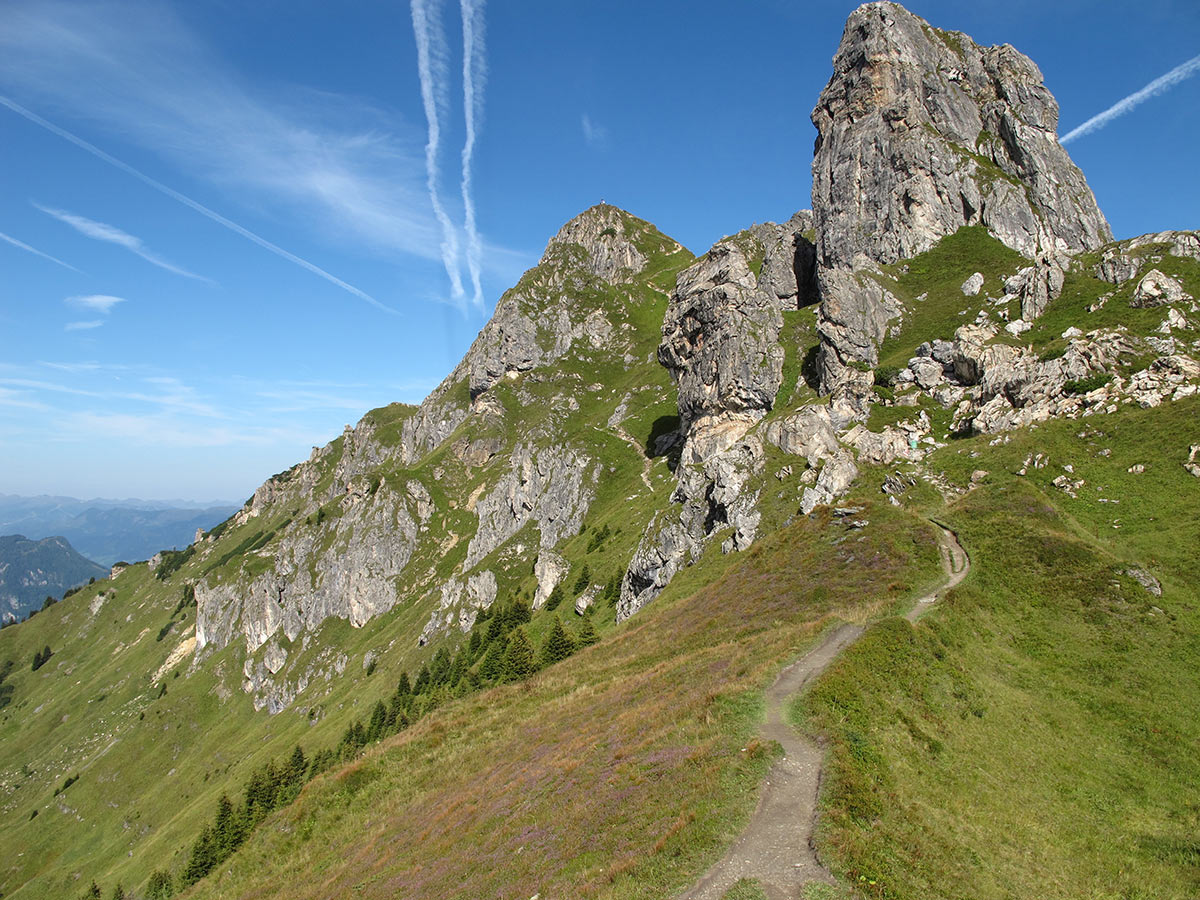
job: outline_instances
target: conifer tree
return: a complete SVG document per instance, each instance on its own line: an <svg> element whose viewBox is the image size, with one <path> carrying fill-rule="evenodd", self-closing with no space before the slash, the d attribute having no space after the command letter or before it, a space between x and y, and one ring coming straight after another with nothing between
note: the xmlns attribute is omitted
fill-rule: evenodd
<svg viewBox="0 0 1200 900"><path fill-rule="evenodd" d="M565 598L564 593L560 584L556 584L551 591L544 608L549 611L553 611L557 609Z"/></svg>
<svg viewBox="0 0 1200 900"><path fill-rule="evenodd" d="M174 885L170 873L164 870L156 870L151 876L147 884L146 892L147 900L169 900L173 892Z"/></svg>
<svg viewBox="0 0 1200 900"><path fill-rule="evenodd" d="M482 680L488 683L495 682L500 678L505 650L505 646L501 640L495 640L490 644L479 669L479 674Z"/></svg>
<svg viewBox="0 0 1200 900"><path fill-rule="evenodd" d="M446 646L441 646L435 654L430 666L430 682L432 686L442 686L448 682L452 661Z"/></svg>
<svg viewBox="0 0 1200 900"><path fill-rule="evenodd" d="M483 642L480 631L476 629L472 633L467 649L467 661L468 665L473 664L479 657L482 650Z"/></svg>
<svg viewBox="0 0 1200 900"><path fill-rule="evenodd" d="M381 701L377 701L372 711L371 718L366 733L366 742L373 742L378 740L385 735L385 727L387 715L387 710Z"/></svg>
<svg viewBox="0 0 1200 900"><path fill-rule="evenodd" d="M553 624L542 644L541 657L543 665L551 665L566 658L576 651L575 641L565 630L560 619L556 615Z"/></svg>
<svg viewBox="0 0 1200 900"><path fill-rule="evenodd" d="M510 635L504 656L501 673L502 679L506 682L516 682L529 677L536 670L534 649L523 627L518 627Z"/></svg>
<svg viewBox="0 0 1200 900"><path fill-rule="evenodd" d="M286 779L289 784L298 785L302 784L308 767L308 763L301 747L297 743L288 764Z"/></svg>
<svg viewBox="0 0 1200 900"><path fill-rule="evenodd" d="M574 585L574 593L577 595L583 592L589 586L591 579L590 567L585 563Z"/></svg>
<svg viewBox="0 0 1200 900"><path fill-rule="evenodd" d="M401 673L396 692L397 695L402 697L411 695L412 689L409 677L407 671Z"/></svg>
<svg viewBox="0 0 1200 900"><path fill-rule="evenodd" d="M594 627L591 617L585 616L582 621L577 638L578 645L581 647L591 646L599 641L599 636Z"/></svg>
<svg viewBox="0 0 1200 900"><path fill-rule="evenodd" d="M503 610L489 621L488 627L484 640L485 644L490 645L499 641L504 635L508 629L507 622L507 616Z"/></svg>
<svg viewBox="0 0 1200 900"><path fill-rule="evenodd" d="M423 665L417 677L413 690L413 694L421 694L426 692L430 685L430 671L427 665Z"/></svg>
<svg viewBox="0 0 1200 900"><path fill-rule="evenodd" d="M236 835L237 829L235 825L232 804L227 795L223 795L219 798L213 828L217 862L227 858L237 848Z"/></svg>
<svg viewBox="0 0 1200 900"><path fill-rule="evenodd" d="M101 891L94 879L90 886L81 896L81 900L100 900L101 896Z"/></svg>

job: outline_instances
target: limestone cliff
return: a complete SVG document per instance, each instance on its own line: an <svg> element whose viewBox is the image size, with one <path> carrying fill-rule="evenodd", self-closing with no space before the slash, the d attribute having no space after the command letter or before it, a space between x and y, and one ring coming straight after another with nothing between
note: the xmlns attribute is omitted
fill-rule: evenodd
<svg viewBox="0 0 1200 900"><path fill-rule="evenodd" d="M1046 266L1055 265L1063 254L1095 249L1112 237L1083 176L1056 139L1058 108L1035 63L1010 46L981 47L964 34L940 31L893 2L864 4L850 16L833 63L835 69L811 116L818 131L813 167L813 203L819 283L824 311L822 384L829 391L844 382L846 364L858 361L873 366L883 322L895 314L877 288L848 277L845 273L913 257L964 225L983 224L1008 246Z"/></svg>

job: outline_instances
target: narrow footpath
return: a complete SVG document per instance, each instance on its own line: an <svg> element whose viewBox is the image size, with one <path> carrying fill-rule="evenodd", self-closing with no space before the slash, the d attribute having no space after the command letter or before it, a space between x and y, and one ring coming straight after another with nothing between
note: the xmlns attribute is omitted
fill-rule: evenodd
<svg viewBox="0 0 1200 900"><path fill-rule="evenodd" d="M831 874L818 860L813 845L824 750L816 741L796 731L786 721L787 702L820 674L864 632L861 626L845 624L827 634L821 644L784 669L766 692L766 717L760 732L763 739L778 741L785 753L769 772L757 807L748 825L729 850L680 900L718 900L740 879L757 879L770 900L795 900L806 883L835 883ZM970 571L969 558L951 531L935 522L938 528L939 550L947 580L936 590L918 600L905 617L914 623L929 609L941 594L960 583Z"/></svg>

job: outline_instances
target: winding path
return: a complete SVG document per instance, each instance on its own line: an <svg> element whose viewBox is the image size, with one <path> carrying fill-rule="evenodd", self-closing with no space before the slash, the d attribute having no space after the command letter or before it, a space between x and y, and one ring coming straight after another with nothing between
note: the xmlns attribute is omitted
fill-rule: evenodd
<svg viewBox="0 0 1200 900"><path fill-rule="evenodd" d="M799 733L786 723L787 701L820 674L864 632L862 626L845 624L830 632L817 647L784 669L766 692L766 718L760 732L763 739L778 741L785 754L769 771L757 808L746 828L729 850L680 900L719 900L740 878L757 879L770 900L791 900L799 897L803 885L810 882L835 884L832 874L818 860L813 845L824 749L813 739ZM939 550L946 580L938 589L919 599L905 617L915 623L943 592L959 584L966 577L971 562L952 531L935 522L938 529Z"/></svg>

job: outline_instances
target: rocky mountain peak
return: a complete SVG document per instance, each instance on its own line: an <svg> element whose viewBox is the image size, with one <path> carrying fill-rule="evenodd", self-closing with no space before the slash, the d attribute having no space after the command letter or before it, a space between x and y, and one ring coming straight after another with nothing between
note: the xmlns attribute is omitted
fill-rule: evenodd
<svg viewBox="0 0 1200 900"><path fill-rule="evenodd" d="M938 30L894 2L873 2L852 12L833 62L834 71L811 116L818 130L813 166L813 207L823 343L820 364L822 390L834 391L855 380L854 366L873 365L888 322L902 311L895 300L870 279L854 273L918 255L964 226L982 225L1006 245L1034 261L1030 284L1060 285L1064 255L1099 248L1111 239L1111 232L1084 177L1057 140L1058 106L1035 63L1009 45L982 47L965 34ZM1034 290L1028 313L1038 315L1049 298Z"/></svg>
<svg viewBox="0 0 1200 900"><path fill-rule="evenodd" d="M564 248L574 246L582 249L583 255L580 262L592 274L610 283L626 281L641 271L647 263L647 256L634 244L640 226L651 227L615 206L601 203L586 210L566 223L549 242L540 264L552 263Z"/></svg>
<svg viewBox="0 0 1200 900"><path fill-rule="evenodd" d="M965 34L938 30L894 2L873 2L852 12L833 62L835 69L811 116L819 132L813 166L813 204L821 264L848 268L867 260L886 264L921 253L963 225L985 224L1002 242L1026 256L1094 249L1111 239L1111 233L1083 176L1057 140L1058 106L1035 63L1009 45L982 47Z"/></svg>

